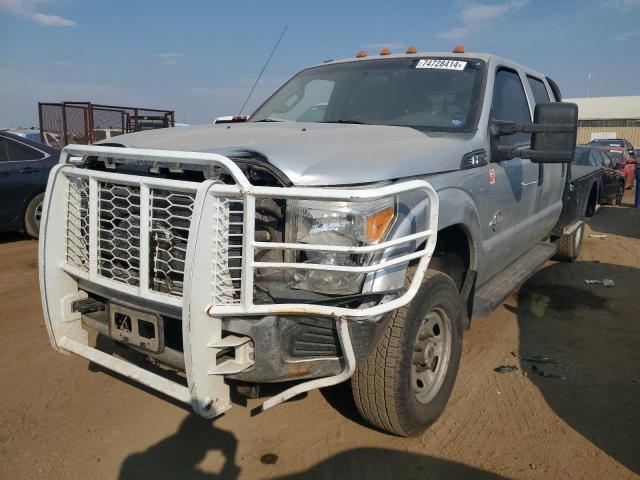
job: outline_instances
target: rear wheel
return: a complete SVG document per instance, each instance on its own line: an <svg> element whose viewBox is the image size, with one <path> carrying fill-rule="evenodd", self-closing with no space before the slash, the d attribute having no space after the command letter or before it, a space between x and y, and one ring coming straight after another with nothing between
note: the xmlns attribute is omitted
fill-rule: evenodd
<svg viewBox="0 0 640 480"><path fill-rule="evenodd" d="M556 260L572 262L578 258L581 248L584 235L584 222L582 222L579 227L569 234L563 234L556 242L556 253L553 259Z"/></svg>
<svg viewBox="0 0 640 480"><path fill-rule="evenodd" d="M445 407L453 387L459 364L462 347L462 328L464 316L464 306L454 282L450 277L438 271L428 270L418 293L411 303L397 310L389 321L376 348L364 361L360 362L352 379L352 389L356 407L364 419L375 427L393 434L403 436L418 436L439 417Z"/></svg>
<svg viewBox="0 0 640 480"><path fill-rule="evenodd" d="M30 201L25 212L25 217L24 221L26 234L34 238L39 238L39 231L43 208L44 198L44 193L39 194Z"/></svg>

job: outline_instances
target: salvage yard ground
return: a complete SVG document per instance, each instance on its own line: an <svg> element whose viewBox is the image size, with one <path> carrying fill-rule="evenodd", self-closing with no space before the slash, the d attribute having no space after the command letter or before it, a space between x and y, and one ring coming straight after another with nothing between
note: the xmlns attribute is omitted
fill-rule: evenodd
<svg viewBox="0 0 640 480"><path fill-rule="evenodd" d="M246 406L237 406L214 422L202 420L180 407L90 366L85 359L60 355L52 350L42 321L37 273L37 242L16 234L0 235L0 479L250 478L410 478L517 478L624 479L640 477L640 210L629 208L633 193L627 190L623 208L603 207L590 223L580 259L572 264L550 262L489 317L475 320L466 335L462 365L450 403L440 420L420 438L401 439L371 430L362 423L350 402L348 384L313 393L252 418L249 410L259 402L251 399ZM615 288L585 284L584 279L614 279ZM503 374L493 370L500 366L517 366L517 370Z"/></svg>

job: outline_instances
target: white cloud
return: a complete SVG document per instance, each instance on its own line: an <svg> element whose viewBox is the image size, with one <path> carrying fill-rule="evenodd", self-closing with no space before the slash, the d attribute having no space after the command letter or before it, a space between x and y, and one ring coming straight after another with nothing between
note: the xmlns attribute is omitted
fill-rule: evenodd
<svg viewBox="0 0 640 480"><path fill-rule="evenodd" d="M527 4L529 0L509 0L502 3L493 4L473 3L469 4L462 9L459 14L462 25L454 27L448 30L438 33L439 37L450 40L461 39L480 31L493 21L503 16L521 8Z"/></svg>
<svg viewBox="0 0 640 480"><path fill-rule="evenodd" d="M55 15L51 15L34 12L28 12L27 15L35 21L43 25L54 26L60 26L67 27L74 26L77 24L72 21Z"/></svg>
<svg viewBox="0 0 640 480"><path fill-rule="evenodd" d="M153 55L153 57L159 59L163 65L175 65L178 63L178 59L183 56L183 54L170 52L165 53L161 53Z"/></svg>
<svg viewBox="0 0 640 480"><path fill-rule="evenodd" d="M609 0L602 5L605 7L612 7L622 11L628 11L636 7L640 7L640 0Z"/></svg>
<svg viewBox="0 0 640 480"><path fill-rule="evenodd" d="M27 17L42 25L49 26L71 27L77 24L73 21L59 16L46 14L39 11L39 5L45 3L49 0L0 0L0 12L6 12Z"/></svg>

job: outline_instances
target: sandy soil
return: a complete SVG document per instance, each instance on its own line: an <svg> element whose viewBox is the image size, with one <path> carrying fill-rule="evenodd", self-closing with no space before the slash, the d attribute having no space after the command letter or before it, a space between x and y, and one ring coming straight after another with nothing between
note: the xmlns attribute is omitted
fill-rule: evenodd
<svg viewBox="0 0 640 480"><path fill-rule="evenodd" d="M52 350L42 323L37 278L37 243L14 234L0 235L0 478L92 479L157 478L407 478L640 479L640 310L635 303L640 292L640 210L604 207L598 212L586 234L607 234L607 238L586 237L581 257L573 265L550 262L489 318L474 320L465 337L463 362L450 403L441 419L419 439L400 439L364 427L350 402L348 385L318 391L252 418L249 411L258 401L237 407L211 423L151 393L92 368L82 358L60 355ZM616 288L585 285L584 278L612 278ZM493 370L500 365L517 365L518 371L501 375ZM539 356L550 358L550 363L540 363Z"/></svg>

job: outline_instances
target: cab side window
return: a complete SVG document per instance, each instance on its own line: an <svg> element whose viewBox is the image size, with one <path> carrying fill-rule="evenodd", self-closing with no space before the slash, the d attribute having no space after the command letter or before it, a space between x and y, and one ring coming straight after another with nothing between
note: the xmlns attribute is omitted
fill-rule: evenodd
<svg viewBox="0 0 640 480"><path fill-rule="evenodd" d="M35 160L39 159L43 157L42 153L34 149L28 147L24 145L8 140L4 141L6 148L6 154L9 161L16 161Z"/></svg>
<svg viewBox="0 0 640 480"><path fill-rule="evenodd" d="M491 119L509 121L517 123L528 123L532 120L524 88L519 75L516 71L504 68L497 71L495 79L491 113ZM523 146L530 143L530 134L524 133L518 133L513 135L501 137L500 143L504 145L519 146Z"/></svg>

